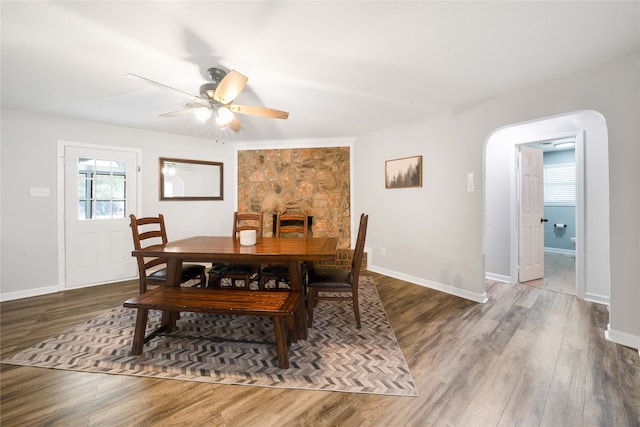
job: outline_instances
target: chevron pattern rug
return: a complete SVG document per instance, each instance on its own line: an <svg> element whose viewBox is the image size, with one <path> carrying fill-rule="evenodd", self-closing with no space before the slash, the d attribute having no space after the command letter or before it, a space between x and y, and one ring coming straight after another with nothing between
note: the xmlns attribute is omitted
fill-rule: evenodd
<svg viewBox="0 0 640 427"><path fill-rule="evenodd" d="M360 283L361 330L356 329L351 304L347 302L320 301L314 312L314 325L309 330L308 339L292 344L289 352L290 366L287 370L278 368L272 320L268 318L248 316L232 316L192 313L182 313L175 330L168 334L161 335L146 343L142 356L132 357L130 353L136 310L117 307L68 331L48 339L3 361L7 364L89 372L151 377L177 380L283 388L377 394L403 396L417 396L417 391L407 365L385 313L373 281L370 277L362 277ZM151 311L148 324L150 329L158 323L160 313Z"/></svg>

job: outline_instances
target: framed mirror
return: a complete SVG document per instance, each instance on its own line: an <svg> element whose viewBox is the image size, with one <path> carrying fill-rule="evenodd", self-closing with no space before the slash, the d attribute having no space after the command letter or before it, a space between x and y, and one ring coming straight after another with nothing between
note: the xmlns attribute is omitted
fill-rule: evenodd
<svg viewBox="0 0 640 427"><path fill-rule="evenodd" d="M223 200L223 162L215 162L170 158L159 158L159 178L160 200Z"/></svg>

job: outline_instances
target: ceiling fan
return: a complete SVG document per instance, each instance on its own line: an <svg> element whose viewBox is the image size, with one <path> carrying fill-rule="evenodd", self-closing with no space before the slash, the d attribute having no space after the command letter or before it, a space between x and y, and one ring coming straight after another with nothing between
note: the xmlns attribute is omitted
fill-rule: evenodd
<svg viewBox="0 0 640 427"><path fill-rule="evenodd" d="M200 86L200 95L197 96L132 73L126 74L127 77L139 80L164 89L171 91L189 99L185 106L186 108L176 111L160 114L161 117L170 117L193 112L202 123L213 116L218 127L222 128L227 127L237 132L241 129L241 123L234 113L270 118L287 119L289 114L288 112L265 107L235 104L234 100L242 92L246 86L248 78L235 70L228 72L218 68L209 68L208 73L213 83L206 83Z"/></svg>

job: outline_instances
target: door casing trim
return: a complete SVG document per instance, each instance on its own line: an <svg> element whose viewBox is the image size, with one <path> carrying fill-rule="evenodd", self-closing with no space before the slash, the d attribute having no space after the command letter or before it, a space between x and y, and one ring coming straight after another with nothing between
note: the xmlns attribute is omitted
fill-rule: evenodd
<svg viewBox="0 0 640 427"><path fill-rule="evenodd" d="M70 141L58 140L57 145L56 171L57 205L57 222L58 274L57 287L58 291L67 290L66 285L66 256L65 233L65 192L64 188L65 180L65 166L64 157L66 148L71 146L81 148L131 152L136 154L136 165L135 167L137 175L136 195L136 209L141 212L142 204L142 199L141 195L142 185L142 176L141 171L142 149L128 147L83 143Z"/></svg>

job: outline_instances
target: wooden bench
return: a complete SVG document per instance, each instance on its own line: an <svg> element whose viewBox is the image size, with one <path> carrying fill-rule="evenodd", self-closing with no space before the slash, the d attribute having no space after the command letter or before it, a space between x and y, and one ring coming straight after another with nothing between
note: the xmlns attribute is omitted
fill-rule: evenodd
<svg viewBox="0 0 640 427"><path fill-rule="evenodd" d="M264 291L242 291L218 289L158 287L125 301L123 307L138 308L132 348L132 355L141 355L144 344L161 332L169 332L172 328L172 322L165 322L171 317L164 314L171 314L176 315L180 312L195 312L220 314L266 316L273 317L279 368L289 368L288 351L290 343L297 341L304 316L300 308L302 299L300 292ZM163 310L163 323L145 337L149 309Z"/></svg>

